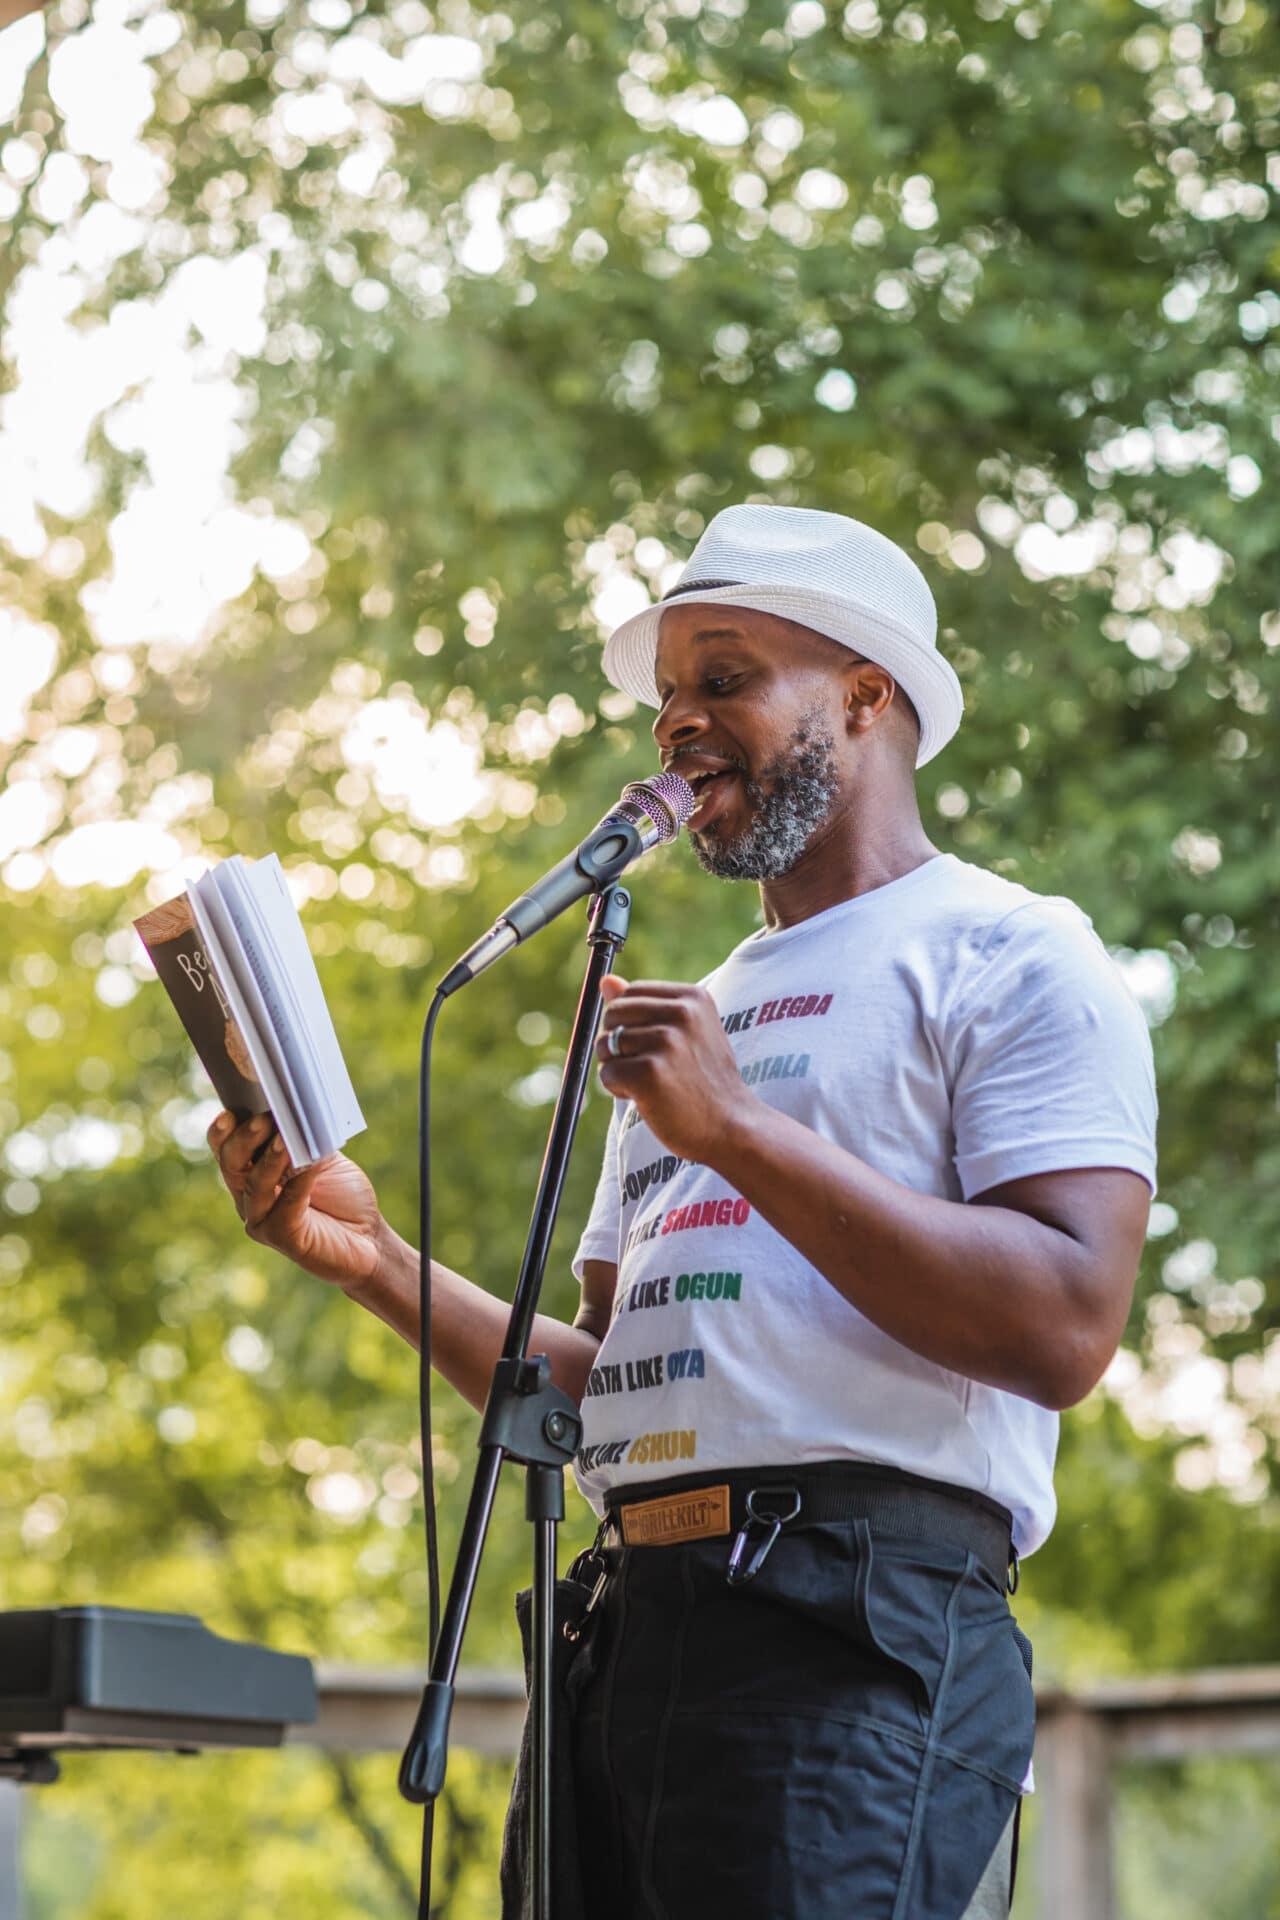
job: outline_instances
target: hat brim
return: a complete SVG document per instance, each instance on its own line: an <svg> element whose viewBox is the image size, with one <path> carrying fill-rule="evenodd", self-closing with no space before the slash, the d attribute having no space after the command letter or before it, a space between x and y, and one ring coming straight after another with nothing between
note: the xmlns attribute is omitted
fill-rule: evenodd
<svg viewBox="0 0 1280 1920"><path fill-rule="evenodd" d="M859 608L844 597L792 586L755 585L694 589L652 606L624 622L607 640L601 664L611 684L647 706L660 706L655 677L655 658L661 618L673 605L722 605L772 614L812 629L862 654L889 672L914 706L921 727L916 767L924 766L946 746L959 727L963 712L963 693L952 667L935 647L923 647L916 636L880 612Z"/></svg>

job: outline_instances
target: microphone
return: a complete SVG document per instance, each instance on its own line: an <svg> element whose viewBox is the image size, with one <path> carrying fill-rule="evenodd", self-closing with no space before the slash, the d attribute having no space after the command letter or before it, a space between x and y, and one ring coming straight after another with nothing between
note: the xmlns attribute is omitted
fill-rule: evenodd
<svg viewBox="0 0 1280 1920"><path fill-rule="evenodd" d="M610 886L632 861L656 845L672 842L695 810L696 798L690 784L678 774L664 771L644 781L628 784L614 807L574 851L546 873L529 891L519 896L441 980L436 990L438 997L447 997L581 898Z"/></svg>

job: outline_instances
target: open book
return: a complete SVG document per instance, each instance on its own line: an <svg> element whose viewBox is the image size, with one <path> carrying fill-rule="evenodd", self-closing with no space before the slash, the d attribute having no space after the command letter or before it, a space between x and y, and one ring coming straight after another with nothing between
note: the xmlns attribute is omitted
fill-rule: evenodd
<svg viewBox="0 0 1280 1920"><path fill-rule="evenodd" d="M276 855L251 864L236 855L208 871L179 896L133 922L224 1106L243 1117L269 1109L295 1168L325 1158L366 1126L345 1066L307 941Z"/></svg>

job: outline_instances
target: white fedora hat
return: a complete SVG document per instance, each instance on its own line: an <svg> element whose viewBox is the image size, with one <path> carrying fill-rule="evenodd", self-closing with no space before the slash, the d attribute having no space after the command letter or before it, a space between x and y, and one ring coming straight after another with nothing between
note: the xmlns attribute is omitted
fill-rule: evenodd
<svg viewBox="0 0 1280 1920"><path fill-rule="evenodd" d="M886 669L912 703L920 720L919 767L939 753L959 728L964 702L956 674L937 649L935 604L927 582L910 557L886 537L854 519L831 512L766 504L739 504L719 512L708 525L675 587L658 604L627 620L606 642L602 668L612 684L651 707L660 705L655 679L655 657L661 616L671 602L729 606L774 614L834 639Z"/></svg>

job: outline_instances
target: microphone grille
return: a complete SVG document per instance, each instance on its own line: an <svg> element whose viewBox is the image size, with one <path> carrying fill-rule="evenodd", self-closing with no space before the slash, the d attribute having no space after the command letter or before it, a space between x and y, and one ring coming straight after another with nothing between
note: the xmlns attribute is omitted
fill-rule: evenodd
<svg viewBox="0 0 1280 1920"><path fill-rule="evenodd" d="M623 790L622 801L641 804L659 830L659 844L674 841L696 808L696 797L690 783L674 772L661 772L643 781L630 783Z"/></svg>

